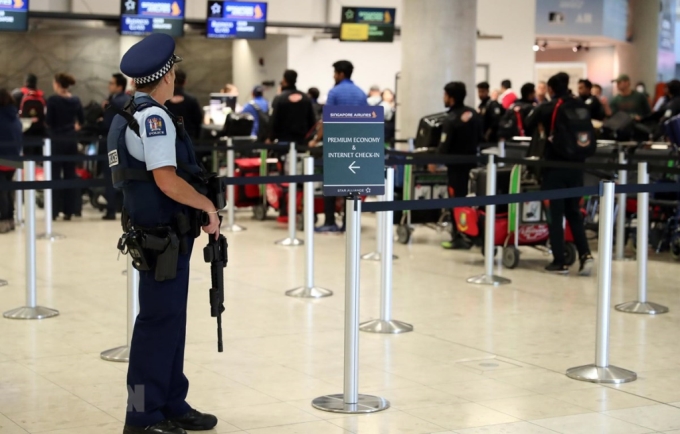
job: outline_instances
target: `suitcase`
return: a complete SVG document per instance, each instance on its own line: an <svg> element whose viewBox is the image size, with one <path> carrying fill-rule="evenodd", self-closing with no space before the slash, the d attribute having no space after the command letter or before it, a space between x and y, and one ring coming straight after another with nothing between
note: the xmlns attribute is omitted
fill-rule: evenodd
<svg viewBox="0 0 680 434"><path fill-rule="evenodd" d="M479 197L486 196L486 179L487 173L486 168L479 168L471 170L471 182L469 191ZM496 195L504 195L509 194L510 189L512 168L510 167L497 168L496 179L497 179L496 190ZM508 205L501 205L497 207L497 213L507 213Z"/></svg>
<svg viewBox="0 0 680 434"><path fill-rule="evenodd" d="M247 113L236 114L232 113L227 116L221 135L229 137L247 137L251 136L254 123L254 117Z"/></svg>
<svg viewBox="0 0 680 434"><path fill-rule="evenodd" d="M441 113L425 116L420 121L416 136L415 145L416 148L436 148L440 145L442 130L442 125L444 120L448 116L448 112Z"/></svg>

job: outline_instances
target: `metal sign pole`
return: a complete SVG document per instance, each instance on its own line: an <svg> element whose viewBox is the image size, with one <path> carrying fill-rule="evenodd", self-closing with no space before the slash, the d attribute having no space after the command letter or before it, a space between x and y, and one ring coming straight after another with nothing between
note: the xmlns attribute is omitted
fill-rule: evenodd
<svg viewBox="0 0 680 434"><path fill-rule="evenodd" d="M368 321L360 325L360 330L366 332L390 334L398 334L413 331L413 326L407 323L392 319L392 300L393 284L392 255L394 239L393 224L393 211L388 211L378 214L383 214L383 235L381 238L383 242L381 265L381 312L380 319ZM394 168L386 168L386 185L385 200L389 202L394 200Z"/></svg>
<svg viewBox="0 0 680 434"><path fill-rule="evenodd" d="M616 225L615 254L615 260L620 261L625 259L625 243L626 221L626 208L627 196L624 192L617 195L617 201L618 209ZM627 170L620 170L618 176L618 185L627 185ZM619 149L619 164L626 164L626 158L624 149Z"/></svg>
<svg viewBox="0 0 680 434"><path fill-rule="evenodd" d="M333 292L327 289L316 287L314 283L314 182L309 181L304 183L303 210L304 215L305 253L305 285L285 292L287 296L303 298L319 298L331 296ZM314 175L314 157L304 157L304 175Z"/></svg>
<svg viewBox="0 0 680 434"><path fill-rule="evenodd" d="M344 372L344 393L319 397L312 401L312 406L317 409L330 412L354 414L361 413L371 413L387 409L390 405L388 401L383 398L358 394L359 360L358 354L359 346L359 321L360 263L361 201L357 195L353 195L346 203L347 226L346 241L345 309Z"/></svg>
<svg viewBox="0 0 680 434"><path fill-rule="evenodd" d="M52 232L53 212L53 193L52 189L43 189L44 200L45 222L45 232L37 236L37 239L45 239L51 241L64 238L64 236ZM47 160L43 162L44 181L52 181L52 162ZM51 157L51 139L47 138L44 139L43 152L44 157Z"/></svg>
<svg viewBox="0 0 680 434"><path fill-rule="evenodd" d="M278 241L275 244L283 246L298 246L303 245L303 241L296 238L297 200L297 184L291 181L288 185L288 237ZM290 145L290 150L288 155L289 163L289 176L296 176L297 166L297 155L296 146L293 141Z"/></svg>
<svg viewBox="0 0 680 434"><path fill-rule="evenodd" d="M361 258L362 260L375 261L381 261L383 250L383 237L384 213L378 212L380 213L376 213L376 247L375 251L362 255ZM380 195L377 200L380 202L384 202L386 199L386 195Z"/></svg>
<svg viewBox="0 0 680 434"><path fill-rule="evenodd" d="M493 274L494 270L495 232L495 205L487 205L485 219L485 274L468 278L467 283L475 284L497 286L511 283L510 279L504 278ZM486 187L487 196L495 196L496 192L496 166L494 162L494 156L490 153L488 156Z"/></svg>
<svg viewBox="0 0 680 434"><path fill-rule="evenodd" d="M241 232L247 229L239 225L235 224L235 185L227 185L227 225L224 229L225 232ZM227 178L233 178L235 174L235 153L233 147L232 139L231 137L227 139Z"/></svg>
<svg viewBox="0 0 680 434"><path fill-rule="evenodd" d="M35 215L36 201L36 197L35 190L27 190L27 197L26 250L26 306L18 308L5 312L3 316L9 319L43 319L53 317L60 313L56 310L37 305L36 270L36 219ZM35 169L36 165L34 161L26 161L25 165L26 181L30 182L35 181Z"/></svg>
<svg viewBox="0 0 680 434"><path fill-rule="evenodd" d="M637 255L638 277L638 300L621 304L616 306L616 310L627 313L648 314L653 315L666 313L669 311L668 307L647 301L647 275L648 253L649 210L649 193L646 192L637 194ZM649 184L649 179L646 161L638 163L638 184Z"/></svg>
<svg viewBox="0 0 680 434"><path fill-rule="evenodd" d="M599 258L597 323L596 338L596 360L595 364L588 365L572 368L567 371L566 375L572 379L596 383L619 384L633 381L637 379L637 374L628 370L609 365L609 339L611 292L612 255L612 244L614 221L614 206L615 186L614 182L604 182L601 187L602 191L600 199L598 252Z"/></svg>
<svg viewBox="0 0 680 434"><path fill-rule="evenodd" d="M24 191L18 190L16 193L16 226L23 226L24 222L24 209L23 205L24 201ZM16 169L16 181L23 181L23 169Z"/></svg>
<svg viewBox="0 0 680 434"><path fill-rule="evenodd" d="M127 267L127 287L128 291L127 302L127 345L104 351L100 355L103 360L117 362L129 362L130 351L134 327L136 319L139 313L139 273L132 265L132 257L128 254Z"/></svg>

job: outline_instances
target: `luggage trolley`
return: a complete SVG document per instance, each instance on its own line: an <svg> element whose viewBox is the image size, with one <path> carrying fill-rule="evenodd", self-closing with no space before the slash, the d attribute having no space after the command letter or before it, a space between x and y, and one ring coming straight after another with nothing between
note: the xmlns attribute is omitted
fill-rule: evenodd
<svg viewBox="0 0 680 434"><path fill-rule="evenodd" d="M408 164L403 167L403 180L402 200L423 200L448 198L448 181L446 172L429 173L425 168ZM399 243L408 244L414 231L413 224L420 224L440 232L450 229L450 213L444 209L439 210L421 210L398 212L394 213L395 224L397 224L397 237ZM408 156L407 159L413 160Z"/></svg>

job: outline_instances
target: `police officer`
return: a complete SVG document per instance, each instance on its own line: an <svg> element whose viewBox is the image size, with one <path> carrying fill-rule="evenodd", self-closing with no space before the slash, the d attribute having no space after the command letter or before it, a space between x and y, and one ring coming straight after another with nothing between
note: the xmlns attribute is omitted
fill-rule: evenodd
<svg viewBox="0 0 680 434"><path fill-rule="evenodd" d="M124 226L146 234L177 241L181 247L170 275L175 274L174 278L159 276L158 270L140 271L139 297L140 311L135 324L131 347L127 380L128 388L128 405L124 434L182 434L189 430L210 430L218 423L216 417L196 411L185 401L188 391L188 381L183 372L190 256L197 230L187 232L186 227L200 228L201 214L208 216L209 223L201 227L205 233L219 235L219 218L213 202L195 188L202 172L195 158L193 147L180 119L176 119L162 104L174 94L175 66L182 59L174 54L175 42L171 36L154 33L130 48L121 61L120 70L134 79L137 90L130 105L114 119L108 138L109 162L115 187L122 188L124 195Z"/></svg>
<svg viewBox="0 0 680 434"><path fill-rule="evenodd" d="M439 154L469 156L477 155L478 147L483 135L482 119L475 109L464 105L467 94L465 83L460 82L451 82L444 87L444 102L449 114L442 124L442 130L441 141L437 151ZM447 165L448 173L448 184L453 197L467 197L470 172L476 165L471 165ZM462 237L458 232L455 222L454 210L452 208L452 241L441 243L445 249L469 249L470 245ZM436 165L430 165L428 169L432 172L436 171Z"/></svg>

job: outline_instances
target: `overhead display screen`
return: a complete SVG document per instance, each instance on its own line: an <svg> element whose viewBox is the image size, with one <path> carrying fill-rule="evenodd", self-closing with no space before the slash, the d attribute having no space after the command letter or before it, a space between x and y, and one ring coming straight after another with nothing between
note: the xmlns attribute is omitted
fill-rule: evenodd
<svg viewBox="0 0 680 434"><path fill-rule="evenodd" d="M395 19L396 9L392 8L374 8L352 7L343 7L340 35L340 41L361 42L393 42L395 30Z"/></svg>
<svg viewBox="0 0 680 434"><path fill-rule="evenodd" d="M249 39L266 39L267 10L267 3L261 2L213 1L208 1L207 37L212 38Z"/></svg>
<svg viewBox="0 0 680 434"><path fill-rule="evenodd" d="M164 33L176 37L183 36L184 32L185 0L121 0L121 34L142 36L154 33Z"/></svg>
<svg viewBox="0 0 680 434"><path fill-rule="evenodd" d="M0 0L0 31L26 31L28 28L28 0Z"/></svg>

